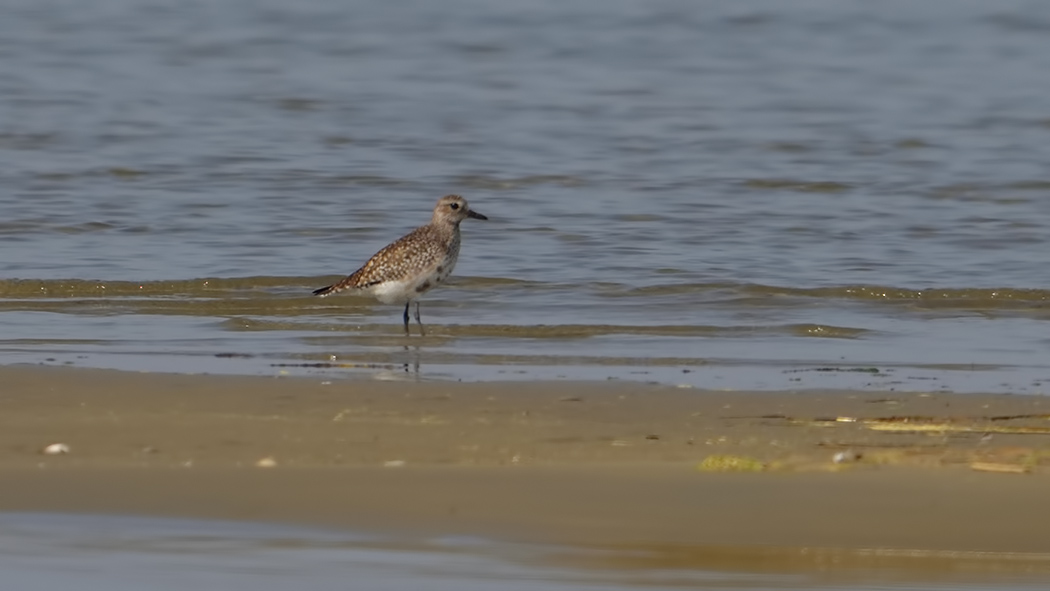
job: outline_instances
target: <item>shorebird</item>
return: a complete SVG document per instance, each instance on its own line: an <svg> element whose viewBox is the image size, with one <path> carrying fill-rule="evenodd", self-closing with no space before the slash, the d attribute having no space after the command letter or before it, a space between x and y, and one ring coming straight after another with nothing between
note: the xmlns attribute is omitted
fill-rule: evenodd
<svg viewBox="0 0 1050 591"><path fill-rule="evenodd" d="M380 250L359 269L339 282L313 291L314 295L325 296L349 289L367 293L388 304L405 303L403 322L406 336L410 335L409 324L409 307L415 301L415 318L423 337L426 333L420 318L418 298L445 280L451 273L457 261L461 245L460 223L467 218L487 220L486 216L472 210L465 199L458 195L447 195L438 201L429 224L420 227Z"/></svg>

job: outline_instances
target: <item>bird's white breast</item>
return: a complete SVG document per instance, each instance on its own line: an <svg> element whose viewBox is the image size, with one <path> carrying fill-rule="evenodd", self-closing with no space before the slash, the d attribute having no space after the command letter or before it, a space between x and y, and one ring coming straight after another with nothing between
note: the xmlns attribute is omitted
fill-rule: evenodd
<svg viewBox="0 0 1050 591"><path fill-rule="evenodd" d="M449 258L445 260L440 264L429 270L426 273L396 281L386 281L369 288L371 294L381 302L387 304L404 303L415 299L434 288L444 283L451 273L457 260Z"/></svg>

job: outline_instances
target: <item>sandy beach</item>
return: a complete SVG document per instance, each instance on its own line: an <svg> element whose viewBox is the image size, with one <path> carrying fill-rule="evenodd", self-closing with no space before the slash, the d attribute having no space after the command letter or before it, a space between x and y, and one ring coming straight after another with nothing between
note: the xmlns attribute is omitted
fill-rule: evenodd
<svg viewBox="0 0 1050 591"><path fill-rule="evenodd" d="M613 547L784 549L827 548L949 553L1049 553L1050 541L1039 521L1050 485L1050 403L1038 396L875 393L840 391L782 392L705 391L632 383L475 383L366 381L324 377L308 378L169 375L37 366L0 367L0 511L91 512L259 520L422 535L474 534L515 540ZM69 453L45 454L45 446L66 445Z"/></svg>

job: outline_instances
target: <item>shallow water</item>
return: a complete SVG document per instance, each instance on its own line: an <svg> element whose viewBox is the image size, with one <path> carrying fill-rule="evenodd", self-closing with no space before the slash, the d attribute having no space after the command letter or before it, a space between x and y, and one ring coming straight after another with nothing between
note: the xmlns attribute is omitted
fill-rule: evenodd
<svg viewBox="0 0 1050 591"><path fill-rule="evenodd" d="M0 361L230 373L315 372L460 379L597 378L641 379L717 388L869 387L925 390L1045 392L1050 379L1045 321L1050 319L1050 105L1050 4L1032 1L843 2L836 0L697 5L687 2L382 3L325 1L157 4L107 0L76 10L50 10L34 2L15 3L0 21L0 246L4 253L0 285ZM308 292L353 269L384 244L426 220L437 196L462 192L490 221L464 223L464 247L452 284L429 294L421 307L432 336L405 341L398 308L355 297L311 298Z"/></svg>
<svg viewBox="0 0 1050 591"><path fill-rule="evenodd" d="M0 567L6 587L25 590L70 588L115 591L147 588L159 591L193 588L237 590L368 588L379 590L392 589L541 591L559 589L590 589L610 591L635 589L784 590L789 589L915 591L953 590L982 591L1014 591L1042 589L1048 579L1046 559L976 556L970 559L931 557L874 558L834 551L778 554L760 550L739 552L705 548L686 562L682 551L615 551L516 544L471 538L401 540L343 532L264 524L121 516L26 513L0 514Z"/></svg>

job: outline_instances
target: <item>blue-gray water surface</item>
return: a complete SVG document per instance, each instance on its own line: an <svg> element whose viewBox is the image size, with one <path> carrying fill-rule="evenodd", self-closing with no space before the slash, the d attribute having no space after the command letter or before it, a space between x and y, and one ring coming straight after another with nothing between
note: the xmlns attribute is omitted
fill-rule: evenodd
<svg viewBox="0 0 1050 591"><path fill-rule="evenodd" d="M753 549L727 561L718 550L692 568L660 555L660 551L625 551L515 544L474 538L400 539L281 525L126 516L31 513L0 513L0 561L5 589L24 591L75 589L86 591L181 591L193 588L256 591L296 589L306 591L339 589L461 591L555 591L574 590L609 591L697 589L716 591L1033 591L1045 589L1047 567L1046 556L948 556L876 557L847 551L821 550L773 552Z"/></svg>
<svg viewBox="0 0 1050 591"><path fill-rule="evenodd" d="M628 378L713 388L857 387L1044 392L1050 376L1050 275L1050 4L1033 0L656 2L304 1L180 2L101 0L89 3L9 1L0 22L0 361L183 371L370 373L460 379ZM451 284L427 295L421 306L428 337L401 337L401 309L358 296L313 298L309 291L353 270L383 245L425 221L438 196L459 192L491 220L464 222L463 252Z"/></svg>

